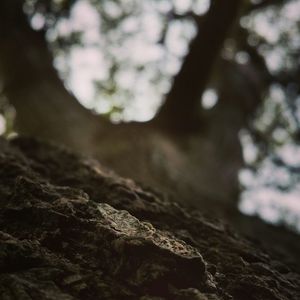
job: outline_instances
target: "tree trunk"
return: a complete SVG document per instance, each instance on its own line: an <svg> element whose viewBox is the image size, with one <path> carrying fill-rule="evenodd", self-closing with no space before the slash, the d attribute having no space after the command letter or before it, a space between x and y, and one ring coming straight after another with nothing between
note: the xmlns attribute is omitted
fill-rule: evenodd
<svg viewBox="0 0 300 300"><path fill-rule="evenodd" d="M74 299L190 299L291 300L300 298L300 275L272 256L267 255L260 247L236 235L222 223L205 219L197 213L192 213L178 206L141 189L129 180L125 180L103 170L97 162L73 154L55 146L28 139L17 139L9 143L0 139L0 299L13 299Z"/></svg>
<svg viewBox="0 0 300 300"><path fill-rule="evenodd" d="M91 113L82 107L72 95L67 91L57 73L54 69L52 55L49 50L43 32L36 32L30 27L26 18L22 10L22 1L17 0L13 2L6 0L2 0L0 6L0 75L2 87L2 92L9 100L11 104L15 107L17 114L16 120L17 132L25 134L34 135L48 139L56 140L63 144L87 150L94 119Z"/></svg>
<svg viewBox="0 0 300 300"><path fill-rule="evenodd" d="M33 31L29 26L21 8L22 1L1 0L0 5L0 79L3 86L3 93L16 108L18 133L49 139L68 146L77 151L92 154L106 167L112 168L123 176L130 177L148 187L153 187L177 201L191 205L199 211L208 212L217 216L225 215L228 221L234 224L242 224L241 217L237 212L236 204L238 197L237 173L242 164L241 152L237 134L242 125L236 121L240 111L234 111L234 116L230 117L232 112L225 102L221 108L227 107L229 114L223 114L226 110L218 109L214 117L217 122L210 122L214 125L206 132L197 132L190 134L177 136L154 122L143 124L136 123L113 125L95 116L80 105L75 98L65 88L52 65L52 56L48 49L43 34ZM258 235L256 228L260 228L248 223L246 232L254 236ZM278 244L286 233L273 237L269 244ZM291 253L296 253L297 247L293 247ZM289 244L286 244L287 249L289 253ZM235 100L241 99L235 95ZM228 124L233 121L233 126ZM234 106L238 101L230 106Z"/></svg>
<svg viewBox="0 0 300 300"><path fill-rule="evenodd" d="M166 194L178 195L182 202L188 202L195 206L214 210L219 204L219 211L225 209L229 202L235 203L227 200L236 198L236 179L230 181L230 176L223 177L222 172L217 172L223 162L219 161L214 145L205 136L197 135L176 138L150 122L144 124L136 123L115 125L109 124L82 107L77 101L66 89L53 67L53 60L43 33L34 31L29 25L22 11L21 6L22 1L16 1L14 5L10 6L10 1L6 0L0 6L1 15L0 22L1 27L0 50L0 74L3 84L3 93L15 108L17 113L16 123L18 133L56 141L65 145L77 151L91 154L99 159L106 166L112 168L122 175L133 178L149 186L156 186ZM227 168L228 164L224 163L222 167ZM230 171L234 178L237 174ZM199 202L199 198L204 199ZM214 188L219 187L218 191ZM213 158L208 160L209 156Z"/></svg>
<svg viewBox="0 0 300 300"><path fill-rule="evenodd" d="M0 72L4 87L3 92L17 111L17 131L22 134L35 136L59 142L75 150L94 155L104 164L125 176L131 177L150 186L156 186L167 194L179 194L181 201L206 209L214 209L218 206L221 212L227 205L233 206L237 197L237 172L241 164L239 156L233 151L233 161L227 156L225 160L214 144L214 140L203 132L179 137L159 127L155 121L145 124L134 123L130 124L112 125L94 116L80 105L77 101L65 88L53 67L53 60L43 33L32 31L22 11L22 1L16 1L14 6L6 0L1 3L1 9ZM213 3L211 11L201 29L196 39L182 70L175 81L170 94L177 94L174 104L181 105L182 99L177 99L179 95L176 91L188 92L183 86L186 80L191 81L197 89L206 82L212 64L225 37L225 33L235 16L239 1L233 0L230 7L226 7L226 13L223 17L221 12L224 7L217 3ZM199 79L196 74L190 74L189 66L194 66L199 59L208 64L196 69L204 73ZM204 31L222 15L222 34L218 38L219 25L206 32ZM185 103L186 109L195 111L193 104ZM230 145L240 149L238 141ZM215 37L212 43L209 42L211 33ZM186 122L177 118L177 123ZM183 80L187 72L191 75ZM200 204L198 198L204 199ZM168 125L173 126L171 120ZM214 186L218 186L217 192Z"/></svg>

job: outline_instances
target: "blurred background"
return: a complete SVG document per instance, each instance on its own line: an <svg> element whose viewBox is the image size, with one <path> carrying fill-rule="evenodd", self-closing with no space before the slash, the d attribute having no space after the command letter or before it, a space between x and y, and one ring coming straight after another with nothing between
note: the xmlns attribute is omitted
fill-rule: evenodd
<svg viewBox="0 0 300 300"><path fill-rule="evenodd" d="M273 0L231 1L222 6L215 1L201 0L53 0L42 0L10 1L2 0L2 12L9 20L2 26L1 33L2 45L8 45L12 30L18 33L22 32L21 25L7 17L13 10L13 6L18 3L32 30L44 37L53 59L53 64L67 91L81 103L96 119L99 115L116 126L126 123L133 124L140 122L148 124L159 115L157 124L165 124L161 120L170 98L177 99L174 95L175 85L188 87L188 93L196 85L195 96L186 95L194 100L185 104L193 110L199 110L200 138L219 134L217 150L225 153L220 160L228 163L227 167L234 164L231 156L237 158L236 148L240 149L242 158L236 166L234 173L238 180L238 208L245 215L258 216L271 224L281 224L295 231L300 231L300 100L299 92L300 70L300 0ZM3 50L0 54L0 135L11 136L19 133L14 121L25 112L9 91L7 69L22 68L22 63L18 62L17 66L5 67L5 62L18 60L18 54ZM214 167L193 161L193 168L212 168L215 174L222 170L219 164ZM198 69L186 73L183 80L184 63L189 60ZM178 115L176 123L186 122L184 115ZM225 143L232 143L231 147L224 146L223 136L229 137ZM188 136L186 128L184 134L175 132L175 136ZM23 45L35 43L29 37ZM195 153L185 152L187 157L196 157ZM28 46L18 46L18 51L22 52ZM202 143L195 152L200 153L204 147ZM193 180L197 181L198 171L194 171ZM159 158L164 160L173 155L172 153ZM25 103L25 93L18 96ZM203 58L190 58L195 54ZM195 143L189 139L188 147ZM206 153L211 153L211 143ZM225 173L220 176L232 178ZM205 57L205 53L214 53ZM204 44L205 51L201 52Z"/></svg>

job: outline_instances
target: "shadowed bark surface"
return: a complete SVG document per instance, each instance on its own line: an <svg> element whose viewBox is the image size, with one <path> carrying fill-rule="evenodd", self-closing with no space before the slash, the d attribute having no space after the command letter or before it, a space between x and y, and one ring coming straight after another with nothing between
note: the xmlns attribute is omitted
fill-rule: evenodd
<svg viewBox="0 0 300 300"><path fill-rule="evenodd" d="M7 299L244 299L300 299L300 276L272 256L267 255L260 247L236 235L221 222L204 219L201 215L190 212L162 198L156 194L141 189L133 181L123 179L101 167L98 162L82 157L77 156L61 148L29 139L19 138L9 142L0 139L0 273L0 299Z"/></svg>

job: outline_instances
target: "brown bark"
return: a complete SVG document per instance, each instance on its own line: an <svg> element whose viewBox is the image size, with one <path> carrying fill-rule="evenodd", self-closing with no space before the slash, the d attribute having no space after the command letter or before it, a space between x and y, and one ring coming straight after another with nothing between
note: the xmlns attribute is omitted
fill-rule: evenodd
<svg viewBox="0 0 300 300"><path fill-rule="evenodd" d="M239 237L221 222L205 219L198 213L194 213L143 190L129 180L125 180L102 169L98 163L83 157L79 157L58 147L28 139L17 139L9 143L0 139L0 299L69 299L82 299L86 300L99 299L189 299L291 300L300 298L300 275L279 260L271 253L267 254L258 245Z"/></svg>

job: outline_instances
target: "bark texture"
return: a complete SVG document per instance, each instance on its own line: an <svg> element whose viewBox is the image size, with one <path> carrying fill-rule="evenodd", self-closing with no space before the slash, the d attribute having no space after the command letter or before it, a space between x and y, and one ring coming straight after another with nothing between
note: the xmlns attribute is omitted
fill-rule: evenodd
<svg viewBox="0 0 300 300"><path fill-rule="evenodd" d="M141 189L133 181L123 179L102 168L98 162L83 157L79 157L61 148L29 139L19 138L9 142L0 139L0 299L183 299L300 299L300 276L291 269L263 251L260 247L236 235L221 222L204 219L200 214L188 211L177 204L169 202L156 194Z"/></svg>

